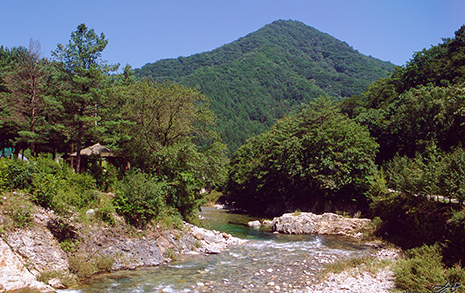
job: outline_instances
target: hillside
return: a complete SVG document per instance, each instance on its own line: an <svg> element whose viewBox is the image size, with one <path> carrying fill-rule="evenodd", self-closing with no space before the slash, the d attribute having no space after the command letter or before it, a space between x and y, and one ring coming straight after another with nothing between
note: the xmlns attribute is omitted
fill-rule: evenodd
<svg viewBox="0 0 465 293"><path fill-rule="evenodd" d="M211 100L211 108L219 117L218 126L224 140L232 152L244 143L246 139L270 128L279 118L298 109L303 103L307 103L319 96L349 97L363 92L370 83L388 75L395 66L388 62L365 56L352 48L348 44L297 21L278 20L256 31L229 44L224 45L212 51L174 59L167 59L145 65L134 71L138 77L148 77L159 81L172 80L190 87L196 87Z"/></svg>

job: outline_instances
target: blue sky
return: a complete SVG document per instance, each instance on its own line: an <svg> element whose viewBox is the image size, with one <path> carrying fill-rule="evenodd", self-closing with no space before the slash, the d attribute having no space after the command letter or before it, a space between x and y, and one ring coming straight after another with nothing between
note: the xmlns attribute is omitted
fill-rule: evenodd
<svg viewBox="0 0 465 293"><path fill-rule="evenodd" d="M297 20L346 42L361 53L400 65L409 60L414 52L440 43L444 37L453 37L455 31L465 23L465 1L461 0L236 0L136 0L129 1L115 0L55 0L20 0L12 1L0 0L2 13L0 19L0 44L7 47L28 46L30 39L38 40L41 44L43 57L50 57L58 43L67 44L71 34L81 22L99 33L103 32L109 41L102 57L110 63L130 64L134 68L139 68L147 63L167 58L174 58L212 50L224 44L229 43L278 19L288 19Z"/></svg>

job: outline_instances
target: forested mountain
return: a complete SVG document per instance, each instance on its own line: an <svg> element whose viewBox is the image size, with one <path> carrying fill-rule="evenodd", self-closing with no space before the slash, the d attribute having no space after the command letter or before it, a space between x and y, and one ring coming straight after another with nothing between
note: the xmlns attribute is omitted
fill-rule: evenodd
<svg viewBox="0 0 465 293"><path fill-rule="evenodd" d="M234 151L250 137L269 129L279 118L298 109L302 104L307 103L319 96L347 97L362 93L370 83L388 75L396 67L391 63L365 56L352 48L348 44L297 21L278 20L244 37L211 51L175 59L167 59L145 65L140 69L135 70L136 76L153 78L158 81L171 80L190 87L196 87L211 100L211 108L219 118L218 125L224 141L229 145L230 151Z"/></svg>

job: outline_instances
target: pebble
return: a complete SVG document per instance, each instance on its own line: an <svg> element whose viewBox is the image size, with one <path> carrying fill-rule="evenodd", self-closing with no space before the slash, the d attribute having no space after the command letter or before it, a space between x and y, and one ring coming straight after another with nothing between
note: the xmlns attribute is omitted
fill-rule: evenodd
<svg viewBox="0 0 465 293"><path fill-rule="evenodd" d="M391 292L392 288L394 288L394 273L389 268L381 269L374 275L359 269L358 267L353 269L336 274L330 273L322 283L309 285L304 292L332 292L336 293L343 292L359 293L370 292L375 292L386 293Z"/></svg>

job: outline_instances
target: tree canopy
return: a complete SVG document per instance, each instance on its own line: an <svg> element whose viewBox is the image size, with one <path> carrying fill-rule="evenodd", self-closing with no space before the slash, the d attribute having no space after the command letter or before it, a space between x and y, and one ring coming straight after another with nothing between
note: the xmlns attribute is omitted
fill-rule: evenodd
<svg viewBox="0 0 465 293"><path fill-rule="evenodd" d="M327 99L318 99L296 114L282 118L267 132L252 138L236 151L231 161L230 174L228 188L232 200L252 212L265 213L267 208L282 207L278 211L283 212L284 206L290 202L294 202L298 205L304 205L314 199L323 198L330 201L337 198L347 202L359 201L365 203L364 192L370 178L376 170L374 160L378 146L370 136L367 130L340 112L335 104Z"/></svg>

